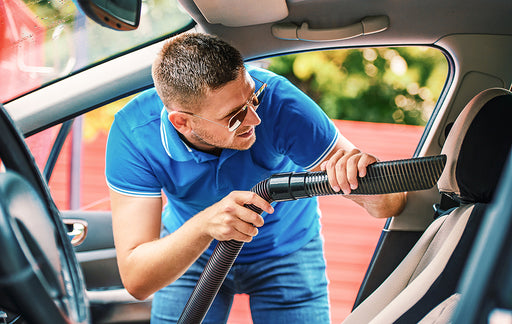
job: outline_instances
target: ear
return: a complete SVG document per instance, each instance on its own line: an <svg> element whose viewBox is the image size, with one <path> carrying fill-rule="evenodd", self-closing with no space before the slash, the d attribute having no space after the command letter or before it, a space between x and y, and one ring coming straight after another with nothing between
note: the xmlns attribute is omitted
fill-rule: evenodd
<svg viewBox="0 0 512 324"><path fill-rule="evenodd" d="M172 111L168 113L168 117L169 121L173 124L177 131L185 135L186 134L191 131L190 122L189 116L185 114L177 112L178 111Z"/></svg>

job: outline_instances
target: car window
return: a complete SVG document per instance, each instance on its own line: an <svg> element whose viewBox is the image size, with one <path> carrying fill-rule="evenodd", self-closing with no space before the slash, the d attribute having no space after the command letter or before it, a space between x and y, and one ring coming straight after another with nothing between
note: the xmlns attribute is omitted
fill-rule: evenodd
<svg viewBox="0 0 512 324"><path fill-rule="evenodd" d="M143 1L140 27L135 30L121 32L130 35L130 37L119 37L120 32L99 25L86 17L73 0L46 1L40 0L13 0L0 2L0 58L2 62L0 69L3 81L0 90L0 102L5 102L61 78L68 77L74 73L146 44L155 42L168 35L184 29L190 28L193 22L190 16L182 10L176 0L159 0Z"/></svg>
<svg viewBox="0 0 512 324"><path fill-rule="evenodd" d="M134 95L132 95L109 104L78 117L73 120L70 132L66 137L55 166L48 182L53 199L60 210L110 210L110 203L104 175L105 146L109 128L114 118L114 114L126 104ZM47 166L50 152L55 145L59 132L64 127L60 124L45 130L27 138L26 142L34 157L37 165L42 173Z"/></svg>
<svg viewBox="0 0 512 324"><path fill-rule="evenodd" d="M427 47L402 47L400 48L373 48L342 50L322 51L276 57L268 61L267 65L270 70L285 76L314 99L330 117L334 119L424 126L432 112L446 80L448 69L446 58L439 50Z"/></svg>

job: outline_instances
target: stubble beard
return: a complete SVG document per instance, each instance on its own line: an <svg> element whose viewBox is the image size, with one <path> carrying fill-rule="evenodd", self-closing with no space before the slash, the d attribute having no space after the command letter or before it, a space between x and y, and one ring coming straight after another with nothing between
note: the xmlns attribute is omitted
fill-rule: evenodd
<svg viewBox="0 0 512 324"><path fill-rule="evenodd" d="M243 141L242 143L235 141L230 144L224 144L220 142L222 141L217 140L212 136L205 134L199 134L193 130L191 133L195 140L196 140L202 144L211 147L212 150L220 150L224 149L241 150L246 150L250 149L256 140L256 135L253 128L253 134L248 138L243 139L241 138L235 138Z"/></svg>

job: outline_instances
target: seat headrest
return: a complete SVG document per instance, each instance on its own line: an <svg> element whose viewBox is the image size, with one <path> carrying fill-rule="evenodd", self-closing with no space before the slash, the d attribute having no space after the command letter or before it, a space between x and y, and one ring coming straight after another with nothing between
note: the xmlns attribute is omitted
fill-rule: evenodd
<svg viewBox="0 0 512 324"><path fill-rule="evenodd" d="M512 145L512 92L501 88L492 88L481 92L468 103L458 117L450 130L441 153L447 155L447 162L444 170L438 182L439 192L455 193L463 202L479 202L486 203L490 202L497 184L505 162Z"/></svg>

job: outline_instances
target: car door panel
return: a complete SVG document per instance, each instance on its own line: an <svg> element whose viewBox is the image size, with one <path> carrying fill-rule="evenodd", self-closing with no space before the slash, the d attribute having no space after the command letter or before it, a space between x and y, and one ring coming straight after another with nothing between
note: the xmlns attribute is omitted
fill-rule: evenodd
<svg viewBox="0 0 512 324"><path fill-rule="evenodd" d="M151 297L143 301L138 301L127 292L123 287L118 269L113 237L111 211L63 211L61 216L68 227L68 234L72 232L72 224L78 223L85 224L85 236L81 244L74 247L86 283L87 293L91 307L91 315L94 323L149 323L151 304Z"/></svg>

